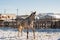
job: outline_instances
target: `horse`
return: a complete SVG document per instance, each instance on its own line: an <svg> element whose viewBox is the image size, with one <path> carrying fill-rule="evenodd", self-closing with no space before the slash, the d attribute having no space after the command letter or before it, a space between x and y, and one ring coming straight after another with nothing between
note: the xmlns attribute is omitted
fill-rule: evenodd
<svg viewBox="0 0 60 40"><path fill-rule="evenodd" d="M22 36L22 30L25 29L27 30L27 40L28 38L28 32L29 34L28 30L31 29L33 32L34 40L35 38L35 28L33 27L35 18L36 11L34 12L32 12L31 15L21 21L18 27L18 35L19 37L19 33L20 31Z"/></svg>

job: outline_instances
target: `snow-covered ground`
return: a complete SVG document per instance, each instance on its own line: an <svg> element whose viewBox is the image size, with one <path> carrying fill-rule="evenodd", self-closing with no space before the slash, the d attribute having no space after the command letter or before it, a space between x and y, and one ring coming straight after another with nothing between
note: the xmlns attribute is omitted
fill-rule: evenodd
<svg viewBox="0 0 60 40"><path fill-rule="evenodd" d="M20 37L17 36L18 32L17 29L9 28L0 28L0 40L60 40L60 29L55 29L57 30L53 29L44 29L36 30L35 35L35 39L33 39L33 35L32 31L29 31L29 39L26 38L26 31L24 30L22 34L24 35L20 36L19 34Z"/></svg>

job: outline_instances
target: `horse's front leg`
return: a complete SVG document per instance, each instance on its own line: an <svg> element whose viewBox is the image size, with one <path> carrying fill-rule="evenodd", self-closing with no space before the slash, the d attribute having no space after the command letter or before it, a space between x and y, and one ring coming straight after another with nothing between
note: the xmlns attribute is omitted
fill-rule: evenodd
<svg viewBox="0 0 60 40"><path fill-rule="evenodd" d="M35 28L32 27L33 35L35 40Z"/></svg>
<svg viewBox="0 0 60 40"><path fill-rule="evenodd" d="M19 36L20 31L18 29L18 38Z"/></svg>
<svg viewBox="0 0 60 40"><path fill-rule="evenodd" d="M28 35L29 31L28 33L28 27L27 30L27 38L28 40Z"/></svg>
<svg viewBox="0 0 60 40"><path fill-rule="evenodd" d="M33 29L33 34L35 40L35 29Z"/></svg>

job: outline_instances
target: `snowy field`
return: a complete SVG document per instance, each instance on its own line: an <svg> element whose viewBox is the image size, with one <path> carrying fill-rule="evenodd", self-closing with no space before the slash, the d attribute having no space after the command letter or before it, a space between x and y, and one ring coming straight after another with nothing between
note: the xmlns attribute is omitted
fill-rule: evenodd
<svg viewBox="0 0 60 40"><path fill-rule="evenodd" d="M0 40L60 40L60 29L55 29L57 30L53 29L44 29L36 30L35 35L35 39L33 39L33 34L31 30L29 32L29 39L26 39L26 31L24 29L22 34L24 35L20 36L19 34L20 37L17 36L18 32L17 29L9 28L0 28Z"/></svg>

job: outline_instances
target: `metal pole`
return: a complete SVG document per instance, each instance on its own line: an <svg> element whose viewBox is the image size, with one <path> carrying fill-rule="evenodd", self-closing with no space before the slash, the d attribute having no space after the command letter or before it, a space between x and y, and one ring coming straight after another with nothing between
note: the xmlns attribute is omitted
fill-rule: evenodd
<svg viewBox="0 0 60 40"><path fill-rule="evenodd" d="M6 9L4 9L4 14L6 14ZM3 28L5 24L4 23L3 21ZM7 18L6 19L7 21Z"/></svg>
<svg viewBox="0 0 60 40"><path fill-rule="evenodd" d="M0 14L2 14L2 10L0 8Z"/></svg>
<svg viewBox="0 0 60 40"><path fill-rule="evenodd" d="M18 7L17 9L17 17L18 15Z"/></svg>
<svg viewBox="0 0 60 40"><path fill-rule="evenodd" d="M19 21L16 19L16 26L18 26L17 22ZM16 9L17 11L17 18L18 16L18 8Z"/></svg>
<svg viewBox="0 0 60 40"><path fill-rule="evenodd" d="M6 13L6 9L4 9L4 15Z"/></svg>

